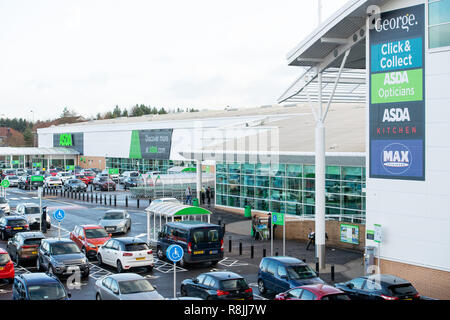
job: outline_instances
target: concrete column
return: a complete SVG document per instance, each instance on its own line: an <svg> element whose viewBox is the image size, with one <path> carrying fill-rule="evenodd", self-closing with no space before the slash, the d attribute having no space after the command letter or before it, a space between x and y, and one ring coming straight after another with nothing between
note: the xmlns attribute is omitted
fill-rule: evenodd
<svg viewBox="0 0 450 320"><path fill-rule="evenodd" d="M196 167L197 177L197 184L196 182L197 190L197 198L200 205L200 198L201 200L200 194L202 186L202 163L200 160L196 160L196 164L197 168Z"/></svg>

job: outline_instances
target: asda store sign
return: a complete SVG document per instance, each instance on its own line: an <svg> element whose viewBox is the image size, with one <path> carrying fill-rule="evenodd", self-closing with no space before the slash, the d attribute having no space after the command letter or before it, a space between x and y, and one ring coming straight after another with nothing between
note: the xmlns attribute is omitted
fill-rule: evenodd
<svg viewBox="0 0 450 320"><path fill-rule="evenodd" d="M60 137L59 145L62 146L73 146L72 138L72 134L61 134Z"/></svg>
<svg viewBox="0 0 450 320"><path fill-rule="evenodd" d="M69 148L73 149L77 151L82 155L83 153L84 147L83 149L84 143L84 134L82 133L61 133L59 134L54 134L53 137L53 147L62 147Z"/></svg>
<svg viewBox="0 0 450 320"><path fill-rule="evenodd" d="M425 180L425 61L424 57L425 21L425 7L424 4L382 13L369 33L370 81L369 123L370 129L370 158L369 177L374 178L413 180Z"/></svg>

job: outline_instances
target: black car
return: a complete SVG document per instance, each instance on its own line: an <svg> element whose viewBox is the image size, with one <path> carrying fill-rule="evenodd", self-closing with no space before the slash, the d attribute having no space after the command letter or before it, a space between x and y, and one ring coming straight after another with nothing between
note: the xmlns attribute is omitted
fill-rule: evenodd
<svg viewBox="0 0 450 320"><path fill-rule="evenodd" d="M38 187L42 187L44 184L44 180L43 176L24 175L19 178L18 184L18 188L21 189L29 189L29 190L33 189L37 189Z"/></svg>
<svg viewBox="0 0 450 320"><path fill-rule="evenodd" d="M235 273L226 271L222 271L218 272L210 272L201 274L193 279L186 279L182 281L180 291L182 296L188 296L201 298L207 300L253 300L253 292L243 277Z"/></svg>
<svg viewBox="0 0 450 320"><path fill-rule="evenodd" d="M12 291L13 300L67 300L71 297L57 277L44 273L23 273L15 276Z"/></svg>
<svg viewBox="0 0 450 320"><path fill-rule="evenodd" d="M0 218L0 235L1 239L5 241L6 240L14 236L16 233L21 232L29 231L29 226L27 220L21 217L15 216L5 216Z"/></svg>
<svg viewBox="0 0 450 320"><path fill-rule="evenodd" d="M43 239L38 251L37 266L38 271L47 271L51 274L60 276L67 275L71 275L75 270L79 270L83 278L88 277L90 269L88 261L86 257L72 240L60 238L62 239Z"/></svg>
<svg viewBox="0 0 450 320"><path fill-rule="evenodd" d="M135 187L144 186L144 181L142 177L136 176L131 176L127 178L123 181L124 186L125 191L131 187Z"/></svg>
<svg viewBox="0 0 450 320"><path fill-rule="evenodd" d="M22 232L16 234L8 241L6 250L14 261L19 265L21 261L28 260L35 260L37 257L39 247L41 242L46 237L40 232Z"/></svg>
<svg viewBox="0 0 450 320"><path fill-rule="evenodd" d="M70 191L81 192L85 192L87 189L87 185L83 182L81 180L75 179L68 179L64 184L64 191Z"/></svg>
<svg viewBox="0 0 450 320"><path fill-rule="evenodd" d="M93 181L93 186L94 190L97 190L98 189L102 191L115 191L116 189L116 183L107 176L97 176Z"/></svg>
<svg viewBox="0 0 450 320"><path fill-rule="evenodd" d="M374 274L376 275L365 276L353 279L347 282L335 284L335 287L343 291L353 300L413 300L420 299L420 295L409 281L403 279L392 275L382 274Z"/></svg>

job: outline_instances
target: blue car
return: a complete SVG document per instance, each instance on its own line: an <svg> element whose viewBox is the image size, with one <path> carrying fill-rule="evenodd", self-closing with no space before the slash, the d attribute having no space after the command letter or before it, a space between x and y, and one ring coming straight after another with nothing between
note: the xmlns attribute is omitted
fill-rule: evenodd
<svg viewBox="0 0 450 320"><path fill-rule="evenodd" d="M313 284L324 284L324 281L318 277L316 273L304 262L296 258L284 256L278 257L267 257L262 259L260 265L258 275L258 289L262 295L268 291L278 294L284 292L296 287Z"/></svg>
<svg viewBox="0 0 450 320"><path fill-rule="evenodd" d="M62 284L56 276L51 275L44 273L29 273L27 274L20 274L15 276L13 287L13 300L68 300L71 296L71 294L67 292Z"/></svg>

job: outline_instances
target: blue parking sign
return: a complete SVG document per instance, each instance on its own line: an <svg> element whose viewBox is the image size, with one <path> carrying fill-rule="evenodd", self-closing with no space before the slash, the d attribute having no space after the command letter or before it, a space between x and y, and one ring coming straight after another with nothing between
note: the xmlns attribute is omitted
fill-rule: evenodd
<svg viewBox="0 0 450 320"><path fill-rule="evenodd" d="M64 219L65 215L65 214L64 210L60 209L56 210L53 214L53 218L59 222L60 222Z"/></svg>
<svg viewBox="0 0 450 320"><path fill-rule="evenodd" d="M166 255L168 259L175 263L176 262L180 261L183 258L184 252L182 247L178 245L171 245L167 248L166 253Z"/></svg>

